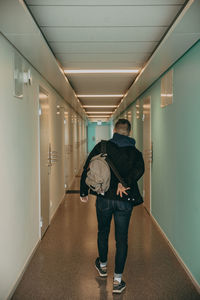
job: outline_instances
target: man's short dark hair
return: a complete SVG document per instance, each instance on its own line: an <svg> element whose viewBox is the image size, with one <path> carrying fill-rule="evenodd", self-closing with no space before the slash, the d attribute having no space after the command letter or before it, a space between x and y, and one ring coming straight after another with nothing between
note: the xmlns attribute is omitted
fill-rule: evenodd
<svg viewBox="0 0 200 300"><path fill-rule="evenodd" d="M119 119L116 123L114 129L115 127L116 132L120 134L126 135L130 135L129 134L131 130L131 126L130 122L126 119Z"/></svg>

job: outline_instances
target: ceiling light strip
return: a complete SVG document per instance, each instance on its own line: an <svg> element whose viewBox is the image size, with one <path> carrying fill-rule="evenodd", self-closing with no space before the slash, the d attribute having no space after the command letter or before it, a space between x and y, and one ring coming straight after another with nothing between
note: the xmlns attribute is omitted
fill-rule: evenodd
<svg viewBox="0 0 200 300"><path fill-rule="evenodd" d="M64 72L66 74L97 74L112 73L110 74L115 73L129 73L133 74L134 73L138 73L139 71L139 69L86 69L78 70L68 69L70 70L65 69Z"/></svg>
<svg viewBox="0 0 200 300"><path fill-rule="evenodd" d="M108 95L77 95L77 97L84 98L82 97L87 98L85 97L89 98L106 97L106 98L111 97L122 97L125 95L121 94L112 94Z"/></svg>
<svg viewBox="0 0 200 300"><path fill-rule="evenodd" d="M114 111L101 112L102 111L96 112L92 112L86 111L87 114L112 114L113 112Z"/></svg>
<svg viewBox="0 0 200 300"><path fill-rule="evenodd" d="M118 106L116 105L84 105L81 107L86 108L115 108Z"/></svg>
<svg viewBox="0 0 200 300"><path fill-rule="evenodd" d="M112 116L87 116L87 118L110 118Z"/></svg>

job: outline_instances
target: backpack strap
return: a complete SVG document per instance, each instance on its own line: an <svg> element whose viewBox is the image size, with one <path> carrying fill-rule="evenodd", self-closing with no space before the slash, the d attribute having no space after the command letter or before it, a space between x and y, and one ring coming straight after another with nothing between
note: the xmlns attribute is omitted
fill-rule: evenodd
<svg viewBox="0 0 200 300"><path fill-rule="evenodd" d="M119 181L124 187L128 187L124 180L121 176L116 168L112 162L107 155L106 161L112 170L115 175Z"/></svg>
<svg viewBox="0 0 200 300"><path fill-rule="evenodd" d="M107 141L106 140L102 140L101 143L101 152L102 154L106 154L107 152L106 151L106 147Z"/></svg>
<svg viewBox="0 0 200 300"><path fill-rule="evenodd" d="M108 154L106 157L106 161L110 167L117 178L124 187L127 187L127 184L126 184L116 168L113 163L108 156ZM103 140L101 142L101 153L103 154L107 154L107 153L106 149L107 141Z"/></svg>

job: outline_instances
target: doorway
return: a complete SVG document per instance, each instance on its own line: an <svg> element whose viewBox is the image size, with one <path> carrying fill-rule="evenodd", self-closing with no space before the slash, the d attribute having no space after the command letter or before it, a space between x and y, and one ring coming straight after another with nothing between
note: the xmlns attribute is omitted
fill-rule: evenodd
<svg viewBox="0 0 200 300"><path fill-rule="evenodd" d="M145 166L145 172L143 178L143 189L144 205L148 213L151 214L151 173L152 153L151 130L151 99L152 98L148 97L143 99L143 154Z"/></svg>
<svg viewBox="0 0 200 300"><path fill-rule="evenodd" d="M96 135L96 144L100 142L102 140L109 140L110 138L110 125L98 125L97 124L95 133Z"/></svg>
<svg viewBox="0 0 200 300"><path fill-rule="evenodd" d="M49 140L49 108L48 93L44 89L40 87L39 90L39 131L40 153L40 222L41 234L41 238L43 237L49 225L50 216L49 185L49 180L51 161L50 163L49 159L51 152Z"/></svg>
<svg viewBox="0 0 200 300"><path fill-rule="evenodd" d="M70 167L71 161L71 152L70 138L69 115L69 111L65 110L64 115L64 180L65 190L69 189L70 183L71 171L71 165Z"/></svg>

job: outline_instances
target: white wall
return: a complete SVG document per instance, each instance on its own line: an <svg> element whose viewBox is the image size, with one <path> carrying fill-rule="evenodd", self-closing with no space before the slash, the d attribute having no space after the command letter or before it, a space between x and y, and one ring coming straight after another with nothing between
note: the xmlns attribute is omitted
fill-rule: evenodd
<svg viewBox="0 0 200 300"><path fill-rule="evenodd" d="M50 214L51 219L55 213L64 196L64 125L63 114L59 115L56 114L56 105L60 103L66 110L70 110L67 104L45 80L40 75L37 71L33 69L25 59L23 59L23 64L31 69L33 77L33 82L31 86L24 86L24 95L23 99L19 99L13 96L14 90L14 82L13 78L14 66L14 54L17 50L0 34L0 144L0 155L1 159L0 172L0 264L0 300L6 299L12 291L26 264L26 263L40 240L40 230L39 225L40 215L39 192L39 146L38 142L39 138L38 100L39 86L43 87L49 94L50 114L50 141L52 144L52 149L57 151L59 155L59 161L52 168L50 178L50 200L52 203Z"/></svg>

